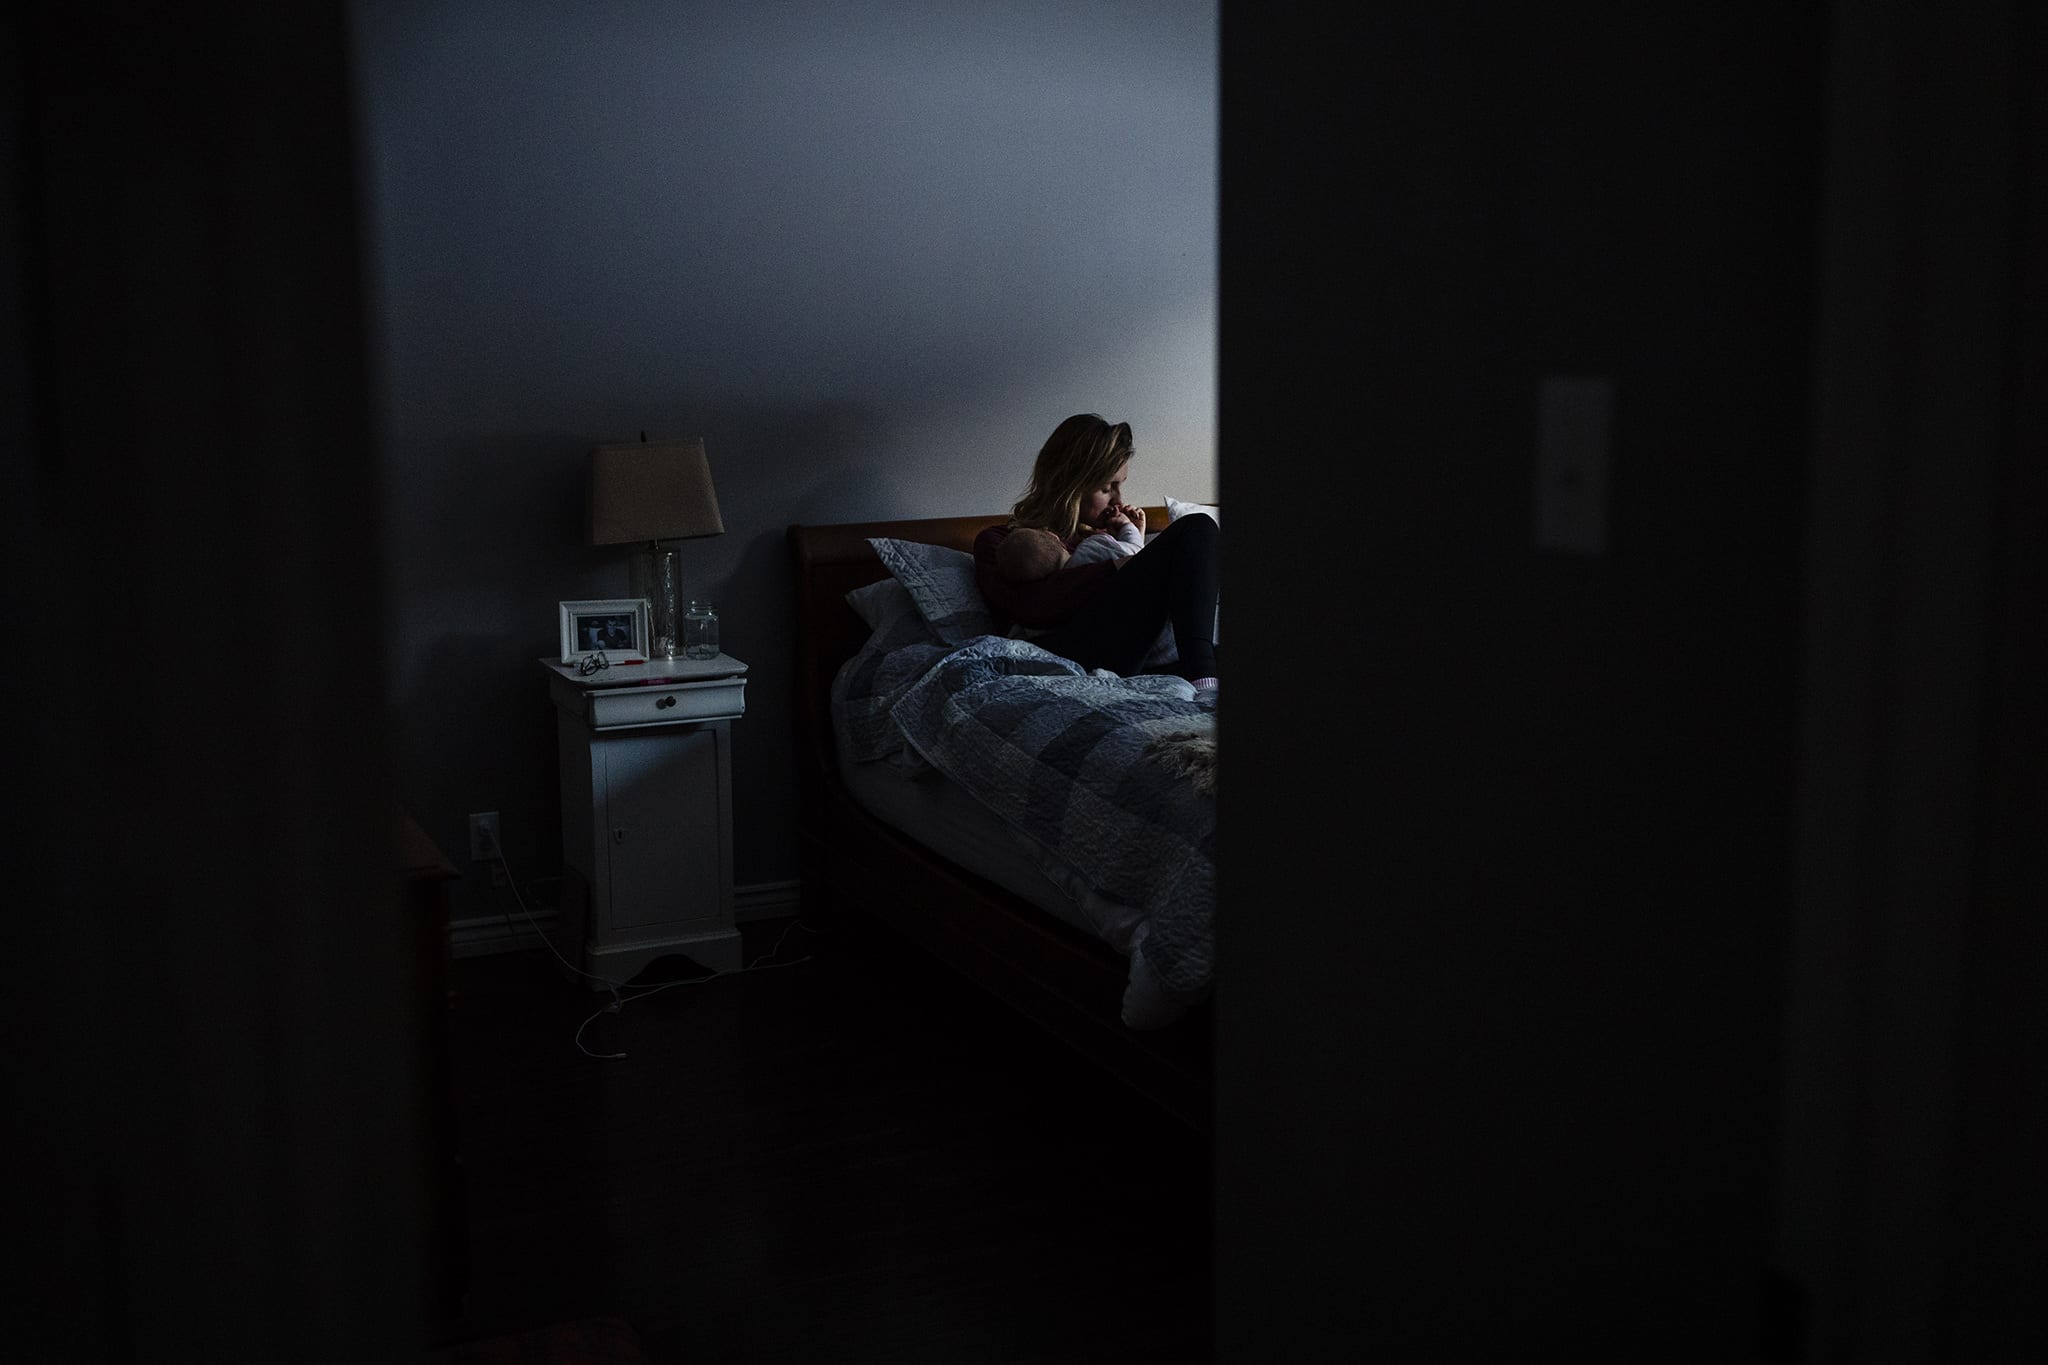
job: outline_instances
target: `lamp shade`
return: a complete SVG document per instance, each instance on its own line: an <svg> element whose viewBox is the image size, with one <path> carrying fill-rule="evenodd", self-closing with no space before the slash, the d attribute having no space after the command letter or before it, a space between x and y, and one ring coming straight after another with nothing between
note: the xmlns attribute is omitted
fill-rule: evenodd
<svg viewBox="0 0 2048 1365"><path fill-rule="evenodd" d="M716 535L724 529L702 439L598 446L592 450L588 541L594 545L645 542Z"/></svg>

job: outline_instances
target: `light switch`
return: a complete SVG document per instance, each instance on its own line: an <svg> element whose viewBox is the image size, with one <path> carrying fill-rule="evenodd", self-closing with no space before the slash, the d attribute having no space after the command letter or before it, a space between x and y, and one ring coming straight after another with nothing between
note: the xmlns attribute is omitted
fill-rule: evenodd
<svg viewBox="0 0 2048 1365"><path fill-rule="evenodd" d="M1534 543L1536 548L1597 556L1604 553L1615 385L1611 377L1545 376L1539 384Z"/></svg>

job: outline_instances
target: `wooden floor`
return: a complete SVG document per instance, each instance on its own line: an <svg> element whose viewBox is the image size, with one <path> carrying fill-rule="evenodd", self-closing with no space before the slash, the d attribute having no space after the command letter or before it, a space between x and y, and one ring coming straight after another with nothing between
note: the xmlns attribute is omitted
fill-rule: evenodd
<svg viewBox="0 0 2048 1365"><path fill-rule="evenodd" d="M745 925L749 963L781 941L774 961L810 961L670 989L595 1018L581 1034L584 1048L626 1057L601 1061L578 1050L576 1031L609 997L578 987L544 950L461 959L451 964L454 1103L469 1217L469 1293L463 1314L435 1335L440 1343L581 1317L620 1316L638 1330L653 1365L735 1361L1186 1362L1210 1359L1210 1187L1207 1143L920 960L789 920ZM698 974L686 959L650 966L646 982Z"/></svg>

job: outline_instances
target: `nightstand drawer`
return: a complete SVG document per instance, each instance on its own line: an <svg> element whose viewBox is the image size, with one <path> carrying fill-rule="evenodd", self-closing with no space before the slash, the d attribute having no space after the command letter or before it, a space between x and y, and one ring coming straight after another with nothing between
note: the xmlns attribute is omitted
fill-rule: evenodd
<svg viewBox="0 0 2048 1365"><path fill-rule="evenodd" d="M597 729L680 723L743 716L745 679L736 677L708 682L661 687L652 686L592 691L588 696L590 725Z"/></svg>

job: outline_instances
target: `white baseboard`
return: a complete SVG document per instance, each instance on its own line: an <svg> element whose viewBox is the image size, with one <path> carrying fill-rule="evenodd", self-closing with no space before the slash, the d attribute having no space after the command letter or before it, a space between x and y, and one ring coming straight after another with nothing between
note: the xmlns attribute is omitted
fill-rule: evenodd
<svg viewBox="0 0 2048 1365"><path fill-rule="evenodd" d="M552 907L534 909L531 918L516 910L509 915L472 916L450 923L450 955L459 958L542 947L541 934L556 942L559 917ZM734 916L737 923L795 917L801 909L799 880L751 884L734 888Z"/></svg>
<svg viewBox="0 0 2048 1365"><path fill-rule="evenodd" d="M543 932L553 942L557 936L558 915L553 908L535 910L531 920L516 911L510 917L496 915L472 917L451 922L449 935L451 956L460 958L540 947Z"/></svg>
<svg viewBox="0 0 2048 1365"><path fill-rule="evenodd" d="M798 879L783 881L752 884L734 889L734 915L737 923L768 919L790 918L798 915L801 907L800 895L801 883Z"/></svg>

